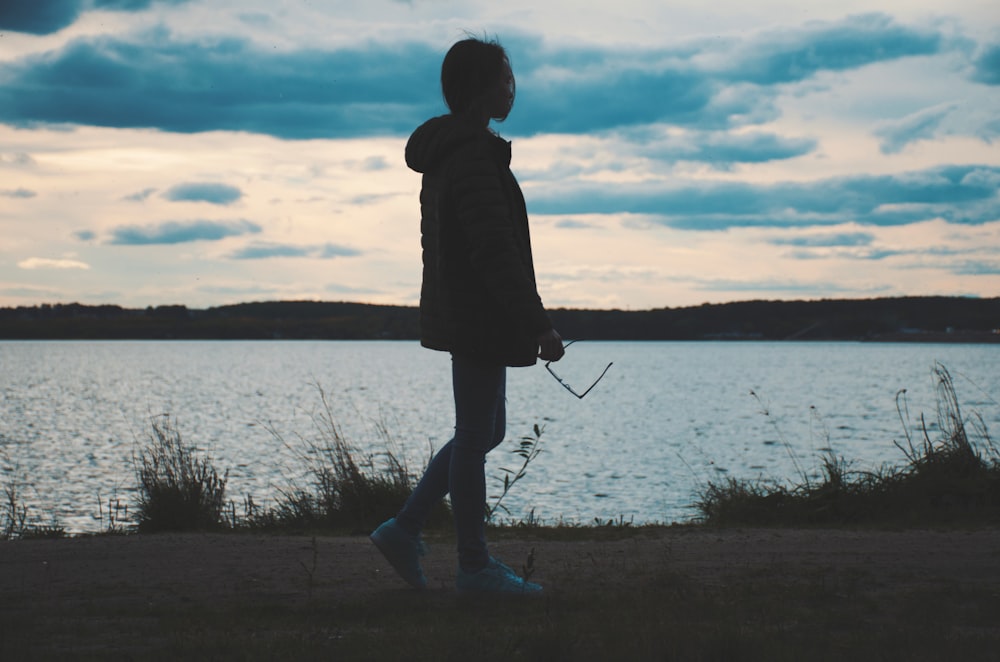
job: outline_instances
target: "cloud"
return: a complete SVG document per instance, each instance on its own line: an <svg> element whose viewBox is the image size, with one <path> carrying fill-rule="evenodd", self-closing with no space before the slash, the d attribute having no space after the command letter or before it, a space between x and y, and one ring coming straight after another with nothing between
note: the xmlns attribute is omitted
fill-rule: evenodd
<svg viewBox="0 0 1000 662"><path fill-rule="evenodd" d="M37 35L45 35L54 33L73 24L84 11L92 8L110 11L138 11L146 9L156 2L175 5L182 4L190 0L4 0L0 15L0 29Z"/></svg>
<svg viewBox="0 0 1000 662"><path fill-rule="evenodd" d="M779 246L789 246L814 248L819 247L848 247L869 246L874 240L874 235L870 233L860 232L842 233L815 235L800 237L789 237L770 239L768 243Z"/></svg>
<svg viewBox="0 0 1000 662"><path fill-rule="evenodd" d="M56 269L60 270L71 269L76 269L89 270L91 266L78 260L70 259L52 259L35 257L31 257L17 263L18 267L25 270L46 269Z"/></svg>
<svg viewBox="0 0 1000 662"><path fill-rule="evenodd" d="M247 220L232 221L228 222L206 220L182 221L170 221L148 226L120 226L111 230L111 238L108 243L115 245L145 245L174 244L198 241L211 241L220 240L228 237L259 233L262 227Z"/></svg>
<svg viewBox="0 0 1000 662"><path fill-rule="evenodd" d="M37 194L33 191L22 188L17 189L8 189L0 190L0 196L4 197L22 199L34 198Z"/></svg>
<svg viewBox="0 0 1000 662"><path fill-rule="evenodd" d="M970 275L974 276L991 275L1000 275L1000 261L967 261L953 265L951 268L952 273L959 275Z"/></svg>
<svg viewBox="0 0 1000 662"><path fill-rule="evenodd" d="M793 158L812 152L816 146L816 141L812 139L788 138L768 133L754 133L752 134L714 136L699 144L694 160L718 163L756 163Z"/></svg>
<svg viewBox="0 0 1000 662"><path fill-rule="evenodd" d="M883 154L893 154L898 153L909 144L913 142L934 137L935 133L942 121L954 110L958 107L958 103L947 103L923 109L894 122L886 124L874 132L876 136L883 138L880 149Z"/></svg>
<svg viewBox="0 0 1000 662"><path fill-rule="evenodd" d="M96 238L96 234L92 231L88 230L82 230L74 233L74 237L81 241L91 241Z"/></svg>
<svg viewBox="0 0 1000 662"><path fill-rule="evenodd" d="M896 256L908 254L904 251L884 249L865 248L860 250L854 249L838 249L834 250L824 249L801 249L792 251L784 255L784 257L799 260L808 260L831 259L877 261Z"/></svg>
<svg viewBox="0 0 1000 662"><path fill-rule="evenodd" d="M373 156L364 160L361 165L361 171L374 172L384 170L390 167L384 156Z"/></svg>
<svg viewBox="0 0 1000 662"><path fill-rule="evenodd" d="M979 56L974 62L973 79L979 82L991 85L1000 85L1000 44L994 44L985 48Z"/></svg>
<svg viewBox="0 0 1000 662"><path fill-rule="evenodd" d="M191 0L92 0L95 8L112 11L138 11L146 9L155 4L180 5L188 2Z"/></svg>
<svg viewBox="0 0 1000 662"><path fill-rule="evenodd" d="M382 294L381 290L373 288L358 287L345 285L337 283L332 283L324 286L324 291L331 293L342 294L359 294L363 295Z"/></svg>
<svg viewBox="0 0 1000 662"><path fill-rule="evenodd" d="M598 184L593 182L560 184L552 182L533 192L529 206L532 213L563 215L590 213L615 214L625 213L649 215L661 224L686 230L721 230L733 227L801 227L831 225L850 222L879 226L904 225L939 217L951 223L980 224L1000 220L1000 200L997 196L994 178L1000 174L1000 167L955 165L893 175L859 175L806 182L783 182L769 184L723 181L692 182L685 185L676 185L668 181L653 181L636 184L616 183Z"/></svg>
<svg viewBox="0 0 1000 662"><path fill-rule="evenodd" d="M151 195L156 192L157 189L153 188L147 188L143 190L123 197L124 201L140 202L145 201Z"/></svg>
<svg viewBox="0 0 1000 662"><path fill-rule="evenodd" d="M357 249L332 244L314 245L301 245L258 242L249 245L234 252L229 255L230 259L242 260L265 259L280 257L331 259L337 257L356 256L362 254Z"/></svg>
<svg viewBox="0 0 1000 662"><path fill-rule="evenodd" d="M813 282L801 280L780 280L772 279L756 281L748 280L716 279L693 279L691 282L696 290L727 292L764 292L783 293L788 295L829 296L846 292L856 295L861 292L871 294L890 290L888 285L875 286L867 288L860 288L856 286L832 282Z"/></svg>
<svg viewBox="0 0 1000 662"><path fill-rule="evenodd" d="M12 154L0 154L0 165L7 166L25 167L35 165L35 161L29 154L23 153L14 153Z"/></svg>
<svg viewBox="0 0 1000 662"><path fill-rule="evenodd" d="M84 0L47 0L43 1L11 1L3 3L3 10L0 14L0 29L39 35L50 34L69 26L77 19L83 8Z"/></svg>
<svg viewBox="0 0 1000 662"><path fill-rule="evenodd" d="M175 186L164 192L163 197L172 201L183 201L206 202L219 205L228 205L240 199L243 195L241 190L230 185L214 183L184 183Z"/></svg>
<svg viewBox="0 0 1000 662"><path fill-rule="evenodd" d="M6 83L0 88L0 121L21 127L50 123L61 123L126 128L150 127L181 133L222 130L267 134L288 139L396 134L411 131L418 122L440 112L437 79L440 55L429 46L415 45L330 51L304 50L290 53L258 48L245 40L235 38L201 42L176 39L163 29L132 38L90 37L72 41L58 51L26 57L0 67L0 75Z"/></svg>
<svg viewBox="0 0 1000 662"><path fill-rule="evenodd" d="M676 133L646 127L622 132L618 135L634 146L637 152L643 156L667 163L682 161L704 162L719 168L725 168L735 163L761 163L798 157L812 152L816 148L817 140L805 138L792 138L759 131L742 133L693 131Z"/></svg>
<svg viewBox="0 0 1000 662"><path fill-rule="evenodd" d="M15 297L32 299L35 301L43 301L47 299L54 298L58 296L57 290L29 287L9 287L7 288L0 288L0 295Z"/></svg>
<svg viewBox="0 0 1000 662"><path fill-rule="evenodd" d="M770 31L762 34L737 49L732 64L723 69L723 75L731 79L763 85L796 82L810 77L821 71L841 71L904 57L934 54L942 48L942 37L938 33L919 30L896 24L890 16L878 13L847 17L837 23L810 23L803 29Z"/></svg>
<svg viewBox="0 0 1000 662"><path fill-rule="evenodd" d="M559 221L555 224L557 228L566 229L587 229L595 227L593 224L575 219L564 219Z"/></svg>
<svg viewBox="0 0 1000 662"><path fill-rule="evenodd" d="M130 128L145 127L184 133L219 130L261 133L287 139L327 138L407 134L427 117L443 112L438 89L440 49L424 44L373 44L362 48L310 49L288 52L259 47L244 39L183 39L161 28L144 34L79 38L56 51L28 56L0 65L0 121L20 127L54 123ZM805 80L823 71L838 71L909 56L931 54L943 48L940 34L898 25L885 15L869 15L726 42L708 41L675 48L657 49L546 46L538 37L516 34L506 41L519 78L517 110L504 129L511 134L598 132L627 126L663 123L706 129L722 129L775 119L776 85Z"/></svg>

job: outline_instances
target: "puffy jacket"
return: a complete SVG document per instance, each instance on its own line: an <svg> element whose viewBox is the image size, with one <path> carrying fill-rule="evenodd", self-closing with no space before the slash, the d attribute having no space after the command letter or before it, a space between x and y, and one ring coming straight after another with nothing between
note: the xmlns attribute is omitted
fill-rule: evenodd
<svg viewBox="0 0 1000 662"><path fill-rule="evenodd" d="M420 196L423 275L420 303L421 345L508 366L531 366L537 361L537 337L552 327L536 289L526 208L521 190L510 170L511 144L482 127L450 114L428 120L413 133L406 146L406 165L423 176Z"/></svg>

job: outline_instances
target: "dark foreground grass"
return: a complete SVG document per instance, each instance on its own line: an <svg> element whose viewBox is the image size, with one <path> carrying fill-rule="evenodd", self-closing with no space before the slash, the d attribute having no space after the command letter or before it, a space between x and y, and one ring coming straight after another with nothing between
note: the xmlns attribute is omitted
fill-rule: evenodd
<svg viewBox="0 0 1000 662"><path fill-rule="evenodd" d="M640 660L741 661L992 660L1000 644L1000 607L994 587L951 589L941 587L874 594L870 576L835 577L835 573L802 574L780 581L750 573L733 573L722 586L696 583L666 568L647 574L645 583L622 590L613 579L588 586L571 586L544 598L527 600L467 599L442 591L385 590L348 602L266 596L237 603L109 606L86 597L44 611L27 602L18 610L4 610L0 633L0 658L11 660L104 660L108 659L187 660L527 660L539 661Z"/></svg>

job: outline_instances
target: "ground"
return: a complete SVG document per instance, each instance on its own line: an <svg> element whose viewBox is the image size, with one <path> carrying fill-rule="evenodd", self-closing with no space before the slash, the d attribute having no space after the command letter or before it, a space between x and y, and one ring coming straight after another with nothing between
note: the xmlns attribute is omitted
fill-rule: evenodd
<svg viewBox="0 0 1000 662"><path fill-rule="evenodd" d="M153 619L176 619L178 613L217 614L267 605L278 617L248 616L258 630L280 620L281 610L297 611L307 605L343 619L344 627L323 626L322 637L334 641L348 633L383 628L371 614L361 623L342 610L401 601L411 607L453 609L454 552L447 536L432 537L424 566L431 588L422 594L405 586L364 536L285 536L250 534L159 534L0 542L0 659L14 659L3 652L34 659L145 657L158 637L168 639L193 626L183 621L167 630L144 622ZM972 600L977 614L1000 606L1000 529L926 530L717 529L705 527L662 527L629 534L602 529L556 541L527 531L494 534L491 552L518 569L534 549L534 580L544 585L549 605L578 605L604 596L643 595L660 590L704 603L707 595L724 610L731 601L757 601L753 593L781 586L785 594L823 601L819 614L839 612L854 601L874 619L892 620L907 617L906 602L917 596L944 596L952 612ZM994 645L1000 641L1000 626L971 620L974 638ZM786 615L747 620L764 628L789 627ZM961 626L945 618L946 628ZM942 598L931 597L931 608Z"/></svg>

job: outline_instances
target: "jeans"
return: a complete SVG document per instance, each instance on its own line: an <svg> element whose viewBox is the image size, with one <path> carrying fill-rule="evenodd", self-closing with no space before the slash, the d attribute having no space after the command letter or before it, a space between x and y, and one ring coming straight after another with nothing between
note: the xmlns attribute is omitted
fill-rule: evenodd
<svg viewBox="0 0 1000 662"><path fill-rule="evenodd" d="M489 559L485 537L486 488L484 467L486 454L502 442L505 434L506 420L505 399L506 367L483 363L467 357L452 355L452 373L456 420L454 437L434 456L418 484L396 517L397 523L412 535L420 532L432 507L446 495L450 495L456 533L460 568L473 573L486 566Z"/></svg>

